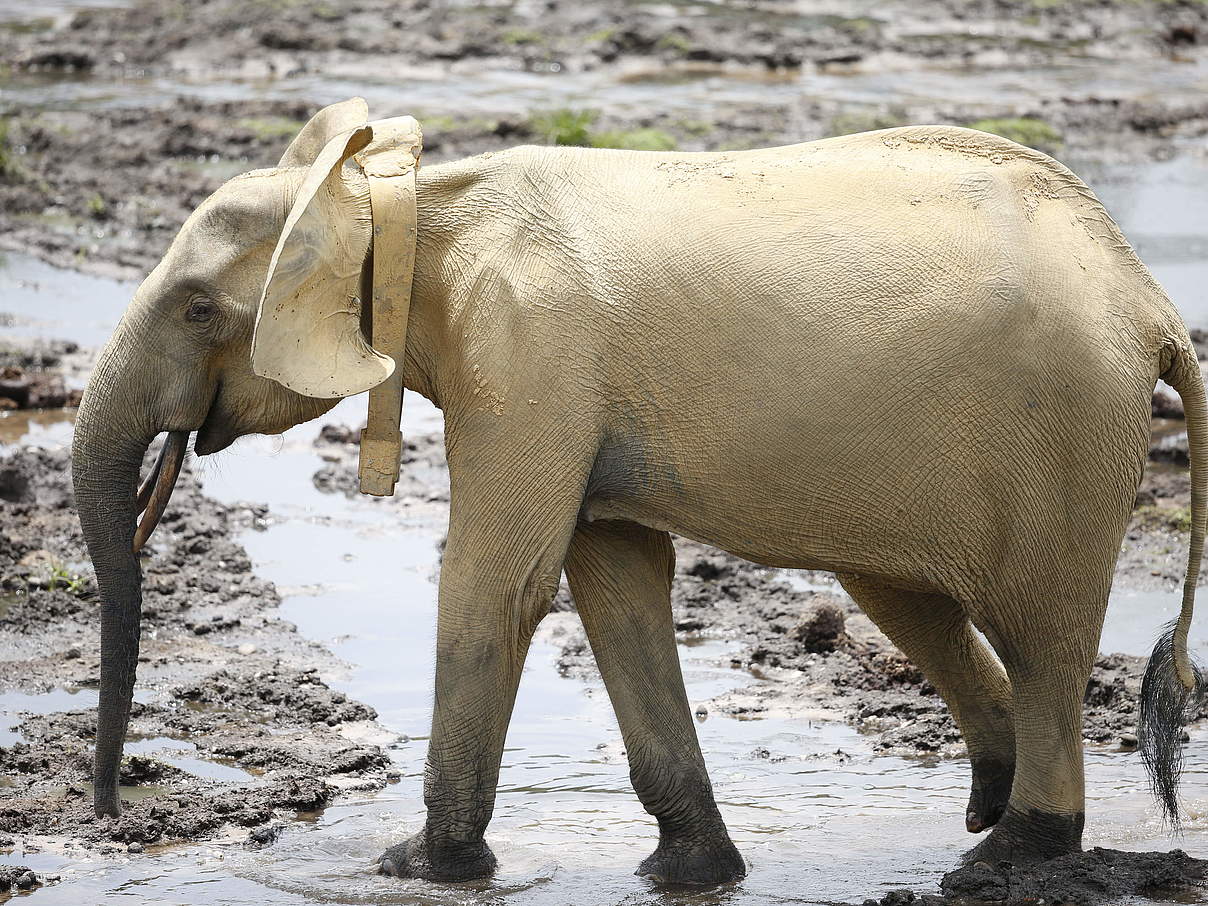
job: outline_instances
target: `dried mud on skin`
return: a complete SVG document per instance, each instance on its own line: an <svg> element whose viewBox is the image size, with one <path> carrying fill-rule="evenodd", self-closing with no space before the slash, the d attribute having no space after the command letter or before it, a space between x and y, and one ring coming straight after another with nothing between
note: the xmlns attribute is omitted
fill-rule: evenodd
<svg viewBox="0 0 1208 906"><path fill-rule="evenodd" d="M391 772L383 749L355 740L382 735L373 710L327 687L317 670L339 666L329 654L299 637L275 612L280 599L272 585L254 576L245 550L232 539L237 529L264 524L266 514L259 508L226 508L203 495L193 474L186 470L151 544L152 554L144 563L143 643L128 745L144 739L172 740L156 748L180 749L181 766L155 756L127 755L122 768L124 811L120 819L94 818L90 783L96 707L45 714L25 712L14 728L21 739L0 749L0 846L25 836L27 848L41 836L60 837L102 851L233 835L253 846L273 841L287 819L322 807L342 790L382 788ZM99 604L73 504L68 452L18 448L0 455L0 648L7 653L2 674L4 692L94 689L99 672ZM246 779L228 780L197 767L196 759L247 772Z"/></svg>
<svg viewBox="0 0 1208 906"><path fill-rule="evenodd" d="M822 714L847 721L873 738L874 752L908 756L962 756L965 750L956 726L935 689L858 608L828 573L797 572L815 588L793 587L782 570L760 566L693 541L677 538L672 604L675 627L680 639L719 638L738 643L729 665L750 675L751 683L706 702L707 709L737 716ZM1138 496L1138 506L1124 543L1116 584L1123 587L1177 587L1185 564L1187 537L1178 529L1187 502L1186 473L1151 465ZM1129 751L1136 747L1137 702L1146 658L1115 653L1098 656L1084 699L1084 739ZM384 504L405 509L422 502L447 505L448 480L441 434L433 433L406 439L398 496ZM355 496L358 430L327 424L315 443L326 463L313 477L320 490ZM585 635L577 622L560 623L548 630L560 648L558 668L565 676L597 679L596 667ZM1160 549L1172 560L1169 575L1154 567L1153 558ZM564 586L555 602L554 611L574 610ZM1197 716L1208 717L1208 706Z"/></svg>

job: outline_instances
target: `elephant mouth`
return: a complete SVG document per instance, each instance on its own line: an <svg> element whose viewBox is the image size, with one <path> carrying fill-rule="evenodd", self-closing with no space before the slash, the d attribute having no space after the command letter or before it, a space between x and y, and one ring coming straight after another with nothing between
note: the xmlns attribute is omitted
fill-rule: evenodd
<svg viewBox="0 0 1208 906"><path fill-rule="evenodd" d="M205 417L198 429L194 444L194 453L200 456L214 454L227 448L240 436L240 432L234 427L230 414L222 410L222 382L216 386Z"/></svg>

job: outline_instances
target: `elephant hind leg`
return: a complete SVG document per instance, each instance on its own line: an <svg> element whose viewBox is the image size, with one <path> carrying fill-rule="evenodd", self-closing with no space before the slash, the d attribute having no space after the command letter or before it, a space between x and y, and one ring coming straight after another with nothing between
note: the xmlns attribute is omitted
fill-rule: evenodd
<svg viewBox="0 0 1208 906"><path fill-rule="evenodd" d="M1005 811L1012 787L1015 762L1015 729L1012 714L1012 691L1004 670L975 632L962 605L948 596L899 589L876 580L850 575L839 575L842 584L869 617L924 674L945 700L968 746L972 768L972 785L966 813L966 828L977 833L996 824Z"/></svg>
<svg viewBox="0 0 1208 906"><path fill-rule="evenodd" d="M645 809L657 819L660 839L656 851L642 862L637 873L652 880L669 883L720 884L744 877L747 866L731 841L714 798L685 693L671 613L670 591L674 568L674 551L668 534L626 521L600 521L577 526L565 562L566 576L620 726L627 750L632 784Z"/></svg>
<svg viewBox="0 0 1208 906"><path fill-rule="evenodd" d="M1082 703L1097 649L1107 597L1106 587L1072 599L1021 593L1015 601L985 607L984 629L1004 664L1013 689L1017 757L1015 777L1008 806L1000 824L965 857L966 863L1037 862L1080 849L1084 818L1084 786L1082 732ZM1059 590L1060 581L1053 581L1048 587Z"/></svg>

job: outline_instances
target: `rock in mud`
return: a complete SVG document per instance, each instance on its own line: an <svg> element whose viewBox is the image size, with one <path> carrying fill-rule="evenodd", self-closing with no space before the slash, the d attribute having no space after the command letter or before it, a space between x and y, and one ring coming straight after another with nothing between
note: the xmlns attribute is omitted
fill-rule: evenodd
<svg viewBox="0 0 1208 906"><path fill-rule="evenodd" d="M0 892L5 892L10 890L14 887L25 890L31 889L38 884L37 876L33 871L24 866L7 866L0 866Z"/></svg>

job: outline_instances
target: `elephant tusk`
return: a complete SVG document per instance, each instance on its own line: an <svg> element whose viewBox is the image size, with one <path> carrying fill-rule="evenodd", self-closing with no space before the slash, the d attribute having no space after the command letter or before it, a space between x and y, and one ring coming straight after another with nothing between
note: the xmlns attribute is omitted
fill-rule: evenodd
<svg viewBox="0 0 1208 906"><path fill-rule="evenodd" d="M136 527L132 550L136 553L142 549L159 522L170 498L182 465L188 440L189 431L170 431L156 464L144 485L153 485L147 494L146 513ZM140 488L138 496L140 505L145 491Z"/></svg>
<svg viewBox="0 0 1208 906"><path fill-rule="evenodd" d="M146 509L153 490L158 480L164 460L165 445L160 451L151 470L146 477L140 484L136 496L136 516L141 515Z"/></svg>

